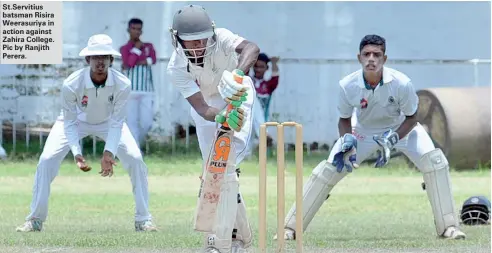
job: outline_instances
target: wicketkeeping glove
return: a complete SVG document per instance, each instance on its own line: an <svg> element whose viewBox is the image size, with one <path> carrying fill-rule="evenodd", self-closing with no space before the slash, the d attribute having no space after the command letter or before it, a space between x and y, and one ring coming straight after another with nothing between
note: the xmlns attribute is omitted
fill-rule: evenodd
<svg viewBox="0 0 492 253"><path fill-rule="evenodd" d="M236 69L232 72L225 70L223 73L221 79L219 83L218 90L222 98L228 103L235 107L238 107L245 101L248 94L247 91L249 88L249 86L241 84L241 80L236 80L236 78L244 76L244 73L240 70Z"/></svg>
<svg viewBox="0 0 492 253"><path fill-rule="evenodd" d="M399 136L398 133L397 133L390 129L391 130L389 130L385 132L380 136L377 135L373 136L373 140L380 146L380 149L376 152L378 153L378 157L375 164L375 167L378 168L385 166L389 161L390 160L391 150L397 144L399 140Z"/></svg>
<svg viewBox="0 0 492 253"><path fill-rule="evenodd" d="M349 173L355 168L358 168L358 164L356 162L356 156L357 140L355 136L348 133L341 137L340 136L341 143L340 150L335 155L332 164L334 166L337 168L337 172L341 173L345 167Z"/></svg>
<svg viewBox="0 0 492 253"><path fill-rule="evenodd" d="M218 114L216 115L215 120L216 122L232 129L237 132L241 131L247 115L246 114L242 108L235 108L231 109L227 107Z"/></svg>

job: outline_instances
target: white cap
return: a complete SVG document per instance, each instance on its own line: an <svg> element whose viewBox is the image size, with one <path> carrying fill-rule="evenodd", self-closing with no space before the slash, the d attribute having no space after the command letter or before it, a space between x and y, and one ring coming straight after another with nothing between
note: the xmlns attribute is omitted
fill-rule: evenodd
<svg viewBox="0 0 492 253"><path fill-rule="evenodd" d="M87 47L84 48L79 54L79 56L85 56L104 55L108 55L121 56L121 54L112 47L112 38L105 34L97 34L92 36L91 36L88 41Z"/></svg>

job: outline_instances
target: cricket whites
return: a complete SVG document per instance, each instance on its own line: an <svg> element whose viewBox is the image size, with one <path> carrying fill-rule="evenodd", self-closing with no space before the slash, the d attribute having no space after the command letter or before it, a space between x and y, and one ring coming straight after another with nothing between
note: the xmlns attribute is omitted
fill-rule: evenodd
<svg viewBox="0 0 492 253"><path fill-rule="evenodd" d="M232 162L234 163L235 157L233 139L234 132L228 125L225 121L217 131L206 165L206 172L202 179L198 199L197 210L196 210L194 226L195 231L204 232L213 232L216 217L217 207L220 197L221 187L223 184L226 174L228 165ZM234 72L234 80L239 83L242 83L243 77ZM233 105L229 104L227 105L228 111L233 109Z"/></svg>

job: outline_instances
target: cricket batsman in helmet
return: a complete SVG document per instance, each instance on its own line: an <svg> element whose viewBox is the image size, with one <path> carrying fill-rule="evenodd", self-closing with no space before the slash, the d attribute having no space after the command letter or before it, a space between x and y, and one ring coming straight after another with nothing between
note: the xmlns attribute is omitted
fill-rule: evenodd
<svg viewBox="0 0 492 253"><path fill-rule="evenodd" d="M231 148L228 162L223 174L223 180L218 191L211 195L220 196L215 211L200 215L201 210L198 206L195 224L195 230L205 232L203 252L241 252L251 245L252 233L246 214L245 203L239 192L239 172L238 167L245 156L252 132L252 122L251 118L254 99L256 95L252 80L244 74L254 65L260 51L257 45L224 28L216 28L214 23L202 6L194 5L187 5L176 12L170 29L174 50L167 68L168 74L173 84L187 100L191 106L191 114L196 126L198 140L203 160L202 185L207 173L208 161L218 154L223 155L225 148ZM220 136L219 129L231 129L230 141L226 147L216 141ZM196 229L204 226L199 218L207 215L214 222L213 229Z"/></svg>

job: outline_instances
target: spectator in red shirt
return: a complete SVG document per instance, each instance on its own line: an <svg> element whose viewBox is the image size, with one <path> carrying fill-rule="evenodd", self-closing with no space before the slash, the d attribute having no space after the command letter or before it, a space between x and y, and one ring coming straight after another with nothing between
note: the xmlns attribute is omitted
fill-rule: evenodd
<svg viewBox="0 0 492 253"><path fill-rule="evenodd" d="M122 72L126 74L131 81L132 92L129 99L127 107L128 111L127 116L127 123L139 147L145 139L153 124L154 112L153 108L155 92L152 75L152 67L156 62L156 53L152 43L142 42L140 39L142 32L143 21L137 18L134 18L129 21L127 30L130 38L127 44L124 45L119 49L122 56Z"/></svg>
<svg viewBox="0 0 492 253"><path fill-rule="evenodd" d="M267 121L268 121L269 107L272 95L274 91L278 86L279 78L279 69L277 63L280 57L274 57L270 58L264 53L260 53L256 62L253 68L254 72L251 77L255 86L257 95L253 107L253 128L257 138L252 138L249 153L258 144L259 136L259 131L260 125ZM265 73L269 68L268 63L272 62L272 72L270 80L265 80L264 77ZM272 139L268 136L267 137L267 144L270 148L272 144ZM268 135L268 129L267 130L267 135Z"/></svg>
<svg viewBox="0 0 492 253"><path fill-rule="evenodd" d="M264 112L265 121L268 121L269 107L272 95L275 90L278 86L279 80L279 69L277 63L280 57L274 57L270 58L264 53L260 53L256 62L253 69L255 74L252 77L255 86L258 99L261 105ZM264 79L265 72L269 69L268 63L271 62L272 66L272 70L271 79L267 80Z"/></svg>

